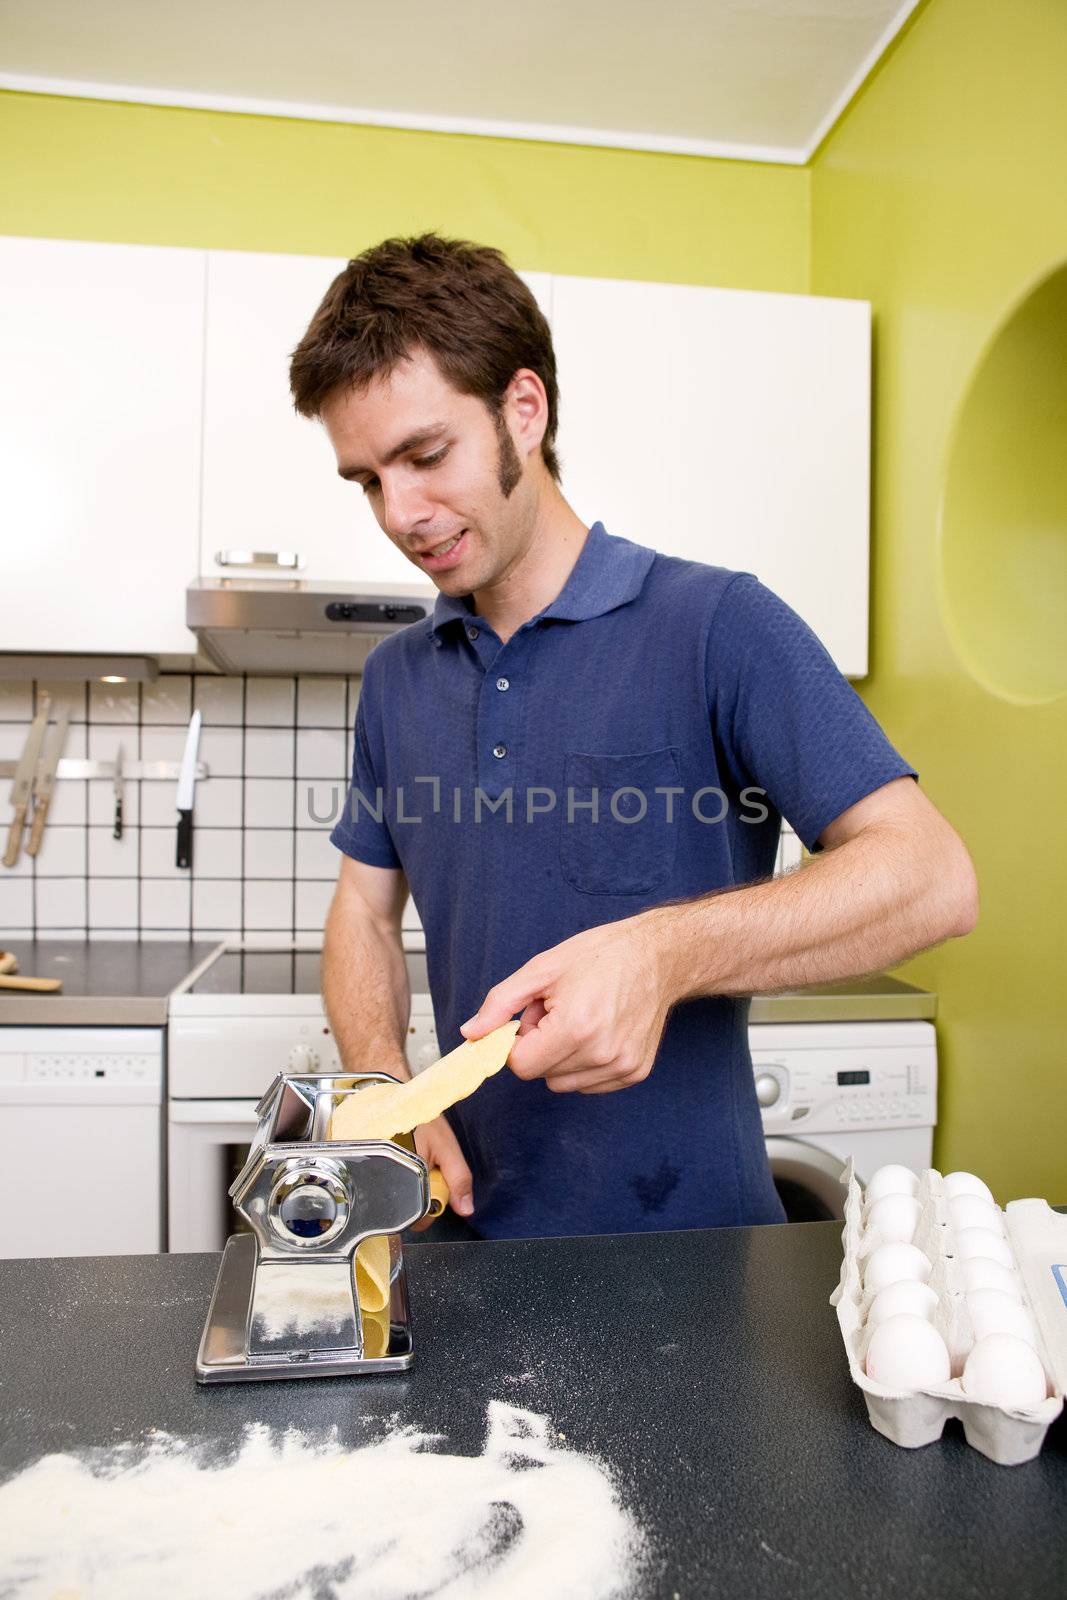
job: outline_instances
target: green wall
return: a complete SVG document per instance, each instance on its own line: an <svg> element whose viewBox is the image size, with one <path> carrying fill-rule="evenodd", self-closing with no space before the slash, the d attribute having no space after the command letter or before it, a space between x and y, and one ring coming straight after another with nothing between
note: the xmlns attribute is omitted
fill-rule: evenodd
<svg viewBox="0 0 1067 1600"><path fill-rule="evenodd" d="M808 278L810 173L801 168L154 107L0 93L0 233L333 255L351 254L389 234L434 228L501 246L519 268L804 292Z"/></svg>
<svg viewBox="0 0 1067 1600"><path fill-rule="evenodd" d="M982 916L974 935L914 960L902 974L936 988L941 998L942 1095L937 1157L942 1166L975 1168L1006 1199L1034 1193L1067 1202L1067 826L1067 698L1060 692L1067 615L1063 599L1067 538L1067 361L1063 360L1067 298L1054 281L1015 323L1016 337L994 343L1000 324L1040 281L1067 261L1067 95L1067 10L1059 0L1018 0L1011 6L931 0L813 161L812 290L871 299L876 320L873 590L874 669L864 694L971 847L981 880Z"/></svg>

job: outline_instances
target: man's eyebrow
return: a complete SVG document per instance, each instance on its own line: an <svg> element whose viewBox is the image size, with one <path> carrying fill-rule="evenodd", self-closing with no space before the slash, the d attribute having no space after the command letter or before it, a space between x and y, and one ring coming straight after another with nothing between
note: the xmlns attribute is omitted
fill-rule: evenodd
<svg viewBox="0 0 1067 1600"><path fill-rule="evenodd" d="M383 458L383 465L389 465L402 456L414 450L424 447L446 431L447 423L439 422L423 428L408 436L387 452ZM346 480L356 479L362 474L370 474L372 469L357 465L338 466L339 475Z"/></svg>

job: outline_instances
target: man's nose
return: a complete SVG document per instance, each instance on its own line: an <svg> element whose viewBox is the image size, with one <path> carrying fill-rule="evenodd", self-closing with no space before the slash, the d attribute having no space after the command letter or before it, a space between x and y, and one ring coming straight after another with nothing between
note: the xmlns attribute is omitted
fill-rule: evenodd
<svg viewBox="0 0 1067 1600"><path fill-rule="evenodd" d="M383 478L382 486L383 515L386 533L395 538L404 538L422 523L432 519L433 509L422 486L409 474L393 478Z"/></svg>

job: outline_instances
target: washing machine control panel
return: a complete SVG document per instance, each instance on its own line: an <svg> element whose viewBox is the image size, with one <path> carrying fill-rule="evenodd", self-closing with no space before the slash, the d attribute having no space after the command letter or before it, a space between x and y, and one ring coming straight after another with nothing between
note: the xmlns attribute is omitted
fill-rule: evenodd
<svg viewBox="0 0 1067 1600"><path fill-rule="evenodd" d="M936 1122L936 1043L931 1024L911 1021L864 1024L759 1024L749 1029L756 1092L765 1132L831 1132L902 1127L932 1127Z"/></svg>

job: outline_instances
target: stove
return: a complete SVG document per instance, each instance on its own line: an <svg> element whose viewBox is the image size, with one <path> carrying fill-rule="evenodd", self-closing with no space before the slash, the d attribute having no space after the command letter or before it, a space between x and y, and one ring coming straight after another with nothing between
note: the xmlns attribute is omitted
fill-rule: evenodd
<svg viewBox="0 0 1067 1600"><path fill-rule="evenodd" d="M244 1162L256 1122L256 1105L277 1074L378 1069L376 1061L342 1063L321 1001L321 949L292 943L266 946L235 942L219 945L191 971L170 998L167 1047L168 1242L170 1250L219 1251L234 1226L227 1189ZM406 1054L414 1071L438 1058L422 934L406 931L403 937L412 999Z"/></svg>

